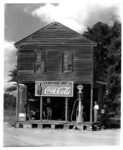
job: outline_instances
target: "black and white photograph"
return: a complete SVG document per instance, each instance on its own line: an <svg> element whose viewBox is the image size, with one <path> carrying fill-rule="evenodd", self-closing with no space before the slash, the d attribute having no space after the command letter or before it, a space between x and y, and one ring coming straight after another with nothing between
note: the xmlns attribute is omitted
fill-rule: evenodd
<svg viewBox="0 0 123 150"><path fill-rule="evenodd" d="M101 1L97 0L79 0L45 1L42 0L37 2L32 3L28 1L29 2L12 3L6 2L3 4L4 10L4 74L3 101L3 147L60 147L65 148L63 147L107 146L120 146L121 142L121 10L121 0L105 0Z"/></svg>

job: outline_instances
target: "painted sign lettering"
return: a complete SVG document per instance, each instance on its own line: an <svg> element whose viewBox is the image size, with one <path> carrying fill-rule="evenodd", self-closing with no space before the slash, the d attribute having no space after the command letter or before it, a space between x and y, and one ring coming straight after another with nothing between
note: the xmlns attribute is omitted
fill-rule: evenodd
<svg viewBox="0 0 123 150"><path fill-rule="evenodd" d="M35 84L35 96L47 96L62 97L73 97L73 82L71 81L65 81L67 82L63 81L64 82L60 81L36 81Z"/></svg>

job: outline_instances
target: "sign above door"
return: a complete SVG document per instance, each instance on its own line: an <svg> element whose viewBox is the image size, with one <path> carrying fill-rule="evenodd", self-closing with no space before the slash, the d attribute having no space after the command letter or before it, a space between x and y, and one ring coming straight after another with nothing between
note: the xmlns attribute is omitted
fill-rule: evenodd
<svg viewBox="0 0 123 150"><path fill-rule="evenodd" d="M35 96L46 96L61 97L73 97L73 81L35 81Z"/></svg>

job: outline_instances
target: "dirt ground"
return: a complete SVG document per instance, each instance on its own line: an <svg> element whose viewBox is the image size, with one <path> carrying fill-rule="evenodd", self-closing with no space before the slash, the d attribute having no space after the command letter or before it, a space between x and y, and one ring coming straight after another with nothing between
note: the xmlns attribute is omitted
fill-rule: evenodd
<svg viewBox="0 0 123 150"><path fill-rule="evenodd" d="M120 129L109 130L93 131L85 131L69 129L50 129L28 128L16 128L12 127L6 123L4 125L3 139L4 141L4 146L7 147L40 147L59 146L109 146L107 145L112 146L119 145L120 143Z"/></svg>

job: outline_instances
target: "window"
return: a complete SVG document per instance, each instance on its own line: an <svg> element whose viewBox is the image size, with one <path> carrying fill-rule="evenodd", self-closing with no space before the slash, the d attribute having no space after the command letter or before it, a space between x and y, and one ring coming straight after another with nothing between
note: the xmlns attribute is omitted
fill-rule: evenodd
<svg viewBox="0 0 123 150"><path fill-rule="evenodd" d="M66 72L72 72L73 70L73 56L72 52L64 52L63 57L63 71Z"/></svg>
<svg viewBox="0 0 123 150"><path fill-rule="evenodd" d="M39 52L36 54L36 58L34 67L34 71L38 73L39 72L45 72L46 70L46 51L44 52Z"/></svg>
<svg viewBox="0 0 123 150"><path fill-rule="evenodd" d="M46 70L46 52L47 51L41 53L41 72L45 72Z"/></svg>

